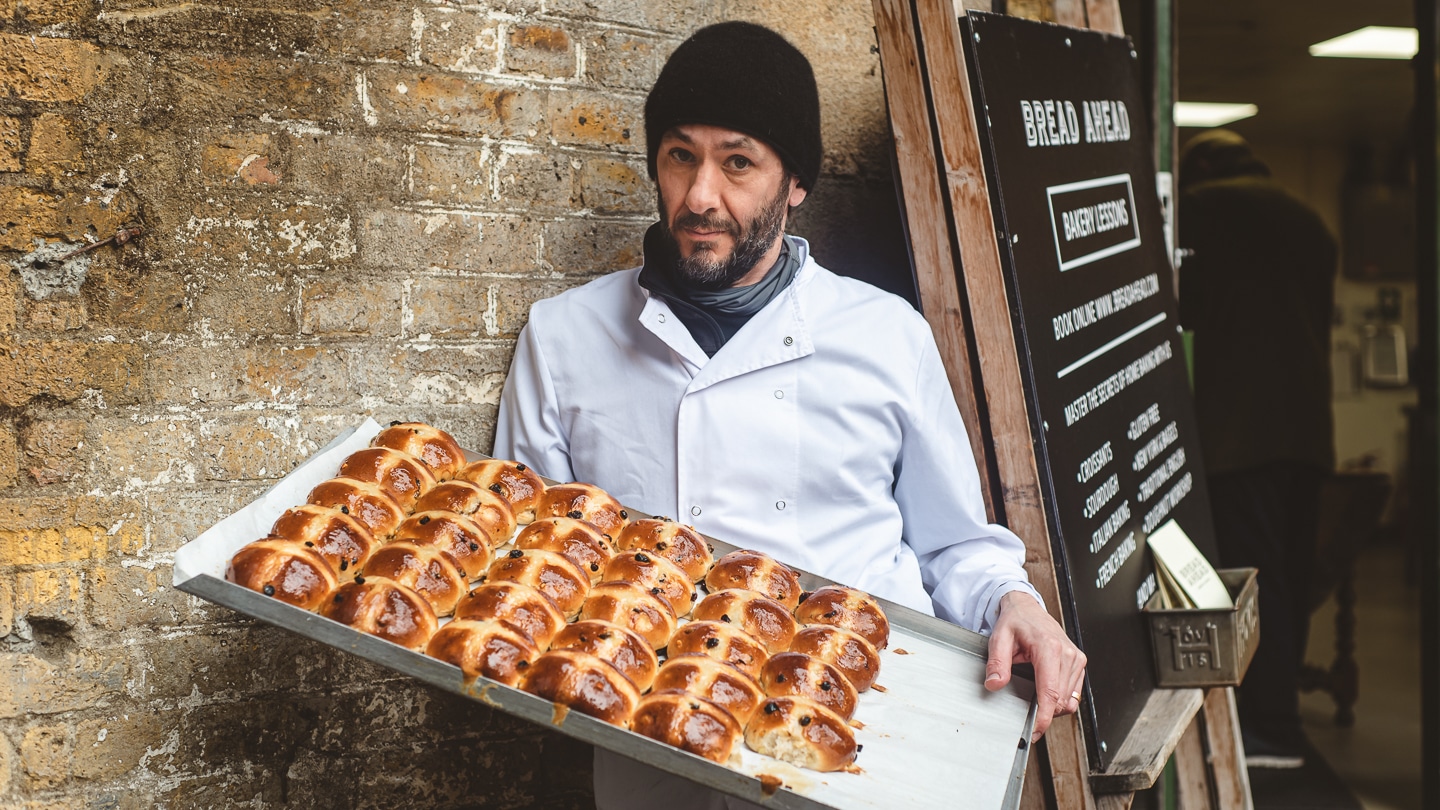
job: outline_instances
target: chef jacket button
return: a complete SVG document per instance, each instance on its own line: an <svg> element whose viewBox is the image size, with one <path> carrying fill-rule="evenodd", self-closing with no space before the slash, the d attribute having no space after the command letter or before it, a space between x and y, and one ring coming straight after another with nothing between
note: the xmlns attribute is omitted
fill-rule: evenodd
<svg viewBox="0 0 1440 810"><path fill-rule="evenodd" d="M691 511L692 516L699 516L703 510L698 506L692 506Z"/></svg>
<svg viewBox="0 0 1440 810"><path fill-rule="evenodd" d="M661 324L666 322L666 317L664 313L660 313L658 316L658 320Z"/></svg>
<svg viewBox="0 0 1440 810"><path fill-rule="evenodd" d="M784 344L787 346L793 345L794 341L793 337L787 335L784 339Z"/></svg>
<svg viewBox="0 0 1440 810"><path fill-rule="evenodd" d="M784 399L784 394L783 390L777 390L773 393L776 399Z"/></svg>
<svg viewBox="0 0 1440 810"><path fill-rule="evenodd" d="M783 510L787 507L785 501L781 500L782 501L777 501L775 505L777 510Z"/></svg>

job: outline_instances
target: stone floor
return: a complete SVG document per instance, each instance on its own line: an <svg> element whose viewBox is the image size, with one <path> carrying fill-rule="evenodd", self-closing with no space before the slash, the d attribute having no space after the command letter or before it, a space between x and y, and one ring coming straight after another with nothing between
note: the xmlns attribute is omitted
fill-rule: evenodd
<svg viewBox="0 0 1440 810"><path fill-rule="evenodd" d="M1358 559L1356 571L1356 653L1360 674L1360 695L1356 705L1356 723L1351 729L1341 729L1333 723L1334 703L1326 694L1312 693L1301 696L1301 711L1307 734L1315 747L1368 810L1418 810L1421 806L1420 747L1420 625L1418 588L1405 584L1406 560L1403 547L1391 545L1370 549ZM1332 598L1313 615L1307 660L1322 666L1333 658L1335 604Z"/></svg>

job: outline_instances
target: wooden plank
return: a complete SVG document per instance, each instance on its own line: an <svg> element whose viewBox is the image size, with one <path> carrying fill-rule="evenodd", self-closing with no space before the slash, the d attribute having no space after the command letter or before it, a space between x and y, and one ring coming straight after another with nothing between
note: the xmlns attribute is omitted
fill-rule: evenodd
<svg viewBox="0 0 1440 810"><path fill-rule="evenodd" d="M978 350L980 387L987 407L989 434L999 481L1006 525L1026 543L1026 572L1057 621L1064 622L1047 519L1043 508L1039 476L991 205L981 157L981 148L958 22L949 0L916 0L915 11L930 88L942 171L951 206L951 238L958 247L967 295L973 339ZM1064 810L1093 810L1095 801L1084 776L1090 767L1081 728L1074 715L1056 719L1045 739L1058 807Z"/></svg>
<svg viewBox="0 0 1440 810"><path fill-rule="evenodd" d="M1086 15L1085 0L1055 0L1054 13L1056 23L1073 27L1083 28L1087 25Z"/></svg>
<svg viewBox="0 0 1440 810"><path fill-rule="evenodd" d="M931 326L978 465L988 467L985 433L980 421L954 253L950 240L928 116L929 109L911 7L907 0L874 0L874 15L902 195L905 220L922 313ZM995 502L988 475L981 474L980 481L989 519L996 520Z"/></svg>
<svg viewBox="0 0 1440 810"><path fill-rule="evenodd" d="M1176 746L1174 753L1177 782L1177 810L1211 810L1215 806L1209 788L1209 777L1202 728L1205 724L1203 711L1187 726Z"/></svg>
<svg viewBox="0 0 1440 810"><path fill-rule="evenodd" d="M1121 36L1125 35L1119 5L1119 0L1085 0L1087 24L1088 28Z"/></svg>
<svg viewBox="0 0 1440 810"><path fill-rule="evenodd" d="M1091 773L1089 783L1096 794L1129 792L1149 788L1155 783L1179 741L1200 710L1204 697L1200 689L1157 689L1151 695L1137 721L1106 771L1102 773ZM1203 768L1204 760L1202 752L1200 763Z"/></svg>
<svg viewBox="0 0 1440 810"><path fill-rule="evenodd" d="M1046 798L1045 787L1050 778L1048 764L1043 762L1043 758L1036 750L1032 750L1032 755L1028 758L1025 780L1022 790L1020 810L1048 810L1049 805Z"/></svg>
<svg viewBox="0 0 1440 810"><path fill-rule="evenodd" d="M1134 800L1135 793L1122 793L1120 794L1109 794L1096 797L1097 810L1130 810Z"/></svg>
<svg viewBox="0 0 1440 810"><path fill-rule="evenodd" d="M1203 709L1218 807L1239 810L1254 810L1254 806L1241 738L1234 692L1233 688L1214 688L1206 690Z"/></svg>

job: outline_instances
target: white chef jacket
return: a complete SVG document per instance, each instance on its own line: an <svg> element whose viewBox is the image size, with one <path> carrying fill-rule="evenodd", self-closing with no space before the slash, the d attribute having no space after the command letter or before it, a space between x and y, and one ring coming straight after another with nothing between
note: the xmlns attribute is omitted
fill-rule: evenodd
<svg viewBox="0 0 1440 810"><path fill-rule="evenodd" d="M704 533L983 633L993 626L1002 594L1019 588L1040 599L1025 577L1023 543L1005 528L987 523L975 461L930 329L909 303L862 282L836 275L815 263L804 240L796 239L802 264L791 285L750 319L713 357L707 357L662 297L651 295L637 283L638 269L614 273L533 305L500 401L494 455L526 462L548 478L594 483L628 506L688 522ZM604 785L616 762L606 762L605 774L597 769L597 798L603 808L611 789L646 787L639 771ZM726 806L718 793L708 800L673 793L656 807ZM633 798L613 806L639 807Z"/></svg>

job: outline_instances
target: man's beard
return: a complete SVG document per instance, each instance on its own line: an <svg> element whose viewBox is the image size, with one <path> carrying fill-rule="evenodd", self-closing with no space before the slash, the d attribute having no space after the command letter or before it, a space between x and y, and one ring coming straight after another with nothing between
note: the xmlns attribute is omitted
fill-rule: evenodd
<svg viewBox="0 0 1440 810"><path fill-rule="evenodd" d="M676 217L674 222L666 222L666 205L662 195L659 201L660 218L665 227L665 235L680 256L679 246L674 231L683 227L709 231L722 231L731 237L735 247L725 260L717 260L710 248L696 248L689 257L678 257L676 267L679 277L697 289L711 292L730 288L753 269L775 243L783 229L788 208L789 180L787 176L782 181L776 195L760 211L743 232L740 224L731 219L685 211Z"/></svg>

